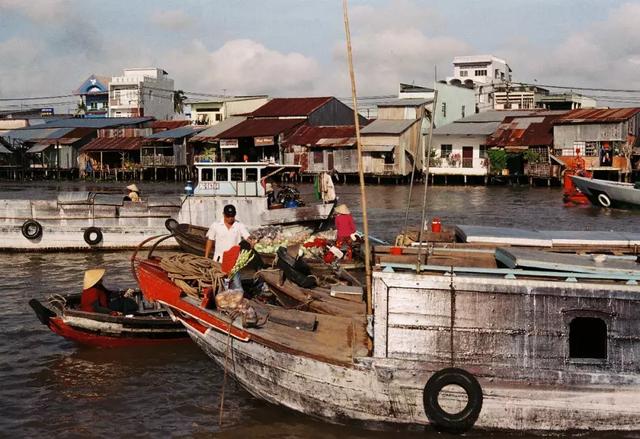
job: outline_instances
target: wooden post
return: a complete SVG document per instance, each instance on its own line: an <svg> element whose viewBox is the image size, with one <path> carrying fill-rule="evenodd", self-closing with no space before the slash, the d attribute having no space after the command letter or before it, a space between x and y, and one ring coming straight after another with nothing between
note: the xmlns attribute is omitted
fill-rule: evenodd
<svg viewBox="0 0 640 439"><path fill-rule="evenodd" d="M371 256L367 212L367 207L365 186L364 173L364 166L362 156L362 146L361 141L358 108L356 89L355 75L353 67L351 40L348 15L347 0L343 0L343 9L349 70L350 76L355 128L356 134L356 143L358 154L358 168L361 196L361 203L363 220L365 251L365 268L366 280L367 302L367 315L372 316L372 289Z"/></svg>

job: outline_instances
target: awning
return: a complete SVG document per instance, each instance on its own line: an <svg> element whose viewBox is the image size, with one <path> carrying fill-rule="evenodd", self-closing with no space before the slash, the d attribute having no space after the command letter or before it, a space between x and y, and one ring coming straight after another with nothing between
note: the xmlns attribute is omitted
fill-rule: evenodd
<svg viewBox="0 0 640 439"><path fill-rule="evenodd" d="M346 137L344 138L322 138L318 140L314 146L319 147L350 147L355 146L356 142L356 137Z"/></svg>
<svg viewBox="0 0 640 439"><path fill-rule="evenodd" d="M365 152L390 152L394 150L395 146L396 145L363 145L362 147L362 151Z"/></svg>
<svg viewBox="0 0 640 439"><path fill-rule="evenodd" d="M49 143L40 143L33 146L25 152L28 153L39 153L47 149L50 145Z"/></svg>

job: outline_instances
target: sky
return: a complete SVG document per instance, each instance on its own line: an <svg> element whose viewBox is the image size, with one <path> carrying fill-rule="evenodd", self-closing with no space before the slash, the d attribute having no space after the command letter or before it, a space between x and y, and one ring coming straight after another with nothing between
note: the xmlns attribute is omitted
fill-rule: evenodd
<svg viewBox="0 0 640 439"><path fill-rule="evenodd" d="M0 98L70 94L91 74L114 76L129 67L162 67L169 73L178 88L189 92L232 95L267 94L274 96L350 96L341 0L106 0L0 0ZM640 1L590 0L349 0L349 11L358 94L363 97L397 93L399 81L430 86L436 71L439 80L452 74L452 58L459 55L492 54L509 62L515 81L576 87L640 89Z"/></svg>

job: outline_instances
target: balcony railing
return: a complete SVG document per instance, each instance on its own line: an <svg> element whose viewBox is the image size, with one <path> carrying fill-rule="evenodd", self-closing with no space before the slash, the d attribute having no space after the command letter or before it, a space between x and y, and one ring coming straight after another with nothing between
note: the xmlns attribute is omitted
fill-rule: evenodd
<svg viewBox="0 0 640 439"><path fill-rule="evenodd" d="M142 156L141 161L142 167L176 167L176 156L154 155L149 155L147 156Z"/></svg>
<svg viewBox="0 0 640 439"><path fill-rule="evenodd" d="M474 159L472 158L463 158L462 161L462 167L465 168L473 168L474 166Z"/></svg>

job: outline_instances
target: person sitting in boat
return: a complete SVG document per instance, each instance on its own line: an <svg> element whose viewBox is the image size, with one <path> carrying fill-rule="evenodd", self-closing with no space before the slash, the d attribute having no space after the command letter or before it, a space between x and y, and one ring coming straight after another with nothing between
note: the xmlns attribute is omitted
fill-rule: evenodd
<svg viewBox="0 0 640 439"><path fill-rule="evenodd" d="M276 203L276 199L275 194L272 183L266 183L265 186L265 191L267 198L267 203L269 209L272 205Z"/></svg>
<svg viewBox="0 0 640 439"><path fill-rule="evenodd" d="M223 209L223 219L212 224L207 233L207 241L205 247L205 258L209 258L213 251L213 260L222 264L224 253L239 245L243 239L253 245L253 241L249 232L245 225L236 220L236 209L234 205L228 204ZM231 280L231 288L234 289L242 290L242 287L239 275L237 273Z"/></svg>
<svg viewBox="0 0 640 439"><path fill-rule="evenodd" d="M356 232L356 227L352 216L348 208L345 204L340 204L335 209L336 216L335 217L335 225L337 233L336 246L341 250L345 244L347 248L345 261L351 261L353 252L352 248L353 236Z"/></svg>
<svg viewBox="0 0 640 439"><path fill-rule="evenodd" d="M80 310L87 312L93 312L109 314L113 311L109 307L109 300L111 293L102 283L102 279L105 273L106 269L94 269L85 271L81 297Z"/></svg>
<svg viewBox="0 0 640 439"><path fill-rule="evenodd" d="M126 295L134 290L129 290L123 295L118 292L111 291L103 285L102 280L106 271L105 269L92 269L85 272L81 297L80 310L87 312L94 312L115 315L126 314L134 312L138 309L138 303Z"/></svg>
<svg viewBox="0 0 640 439"><path fill-rule="evenodd" d="M127 190L129 190L129 194L125 198L125 200L135 202L139 202L140 200L140 191L136 184L131 184L126 187Z"/></svg>

